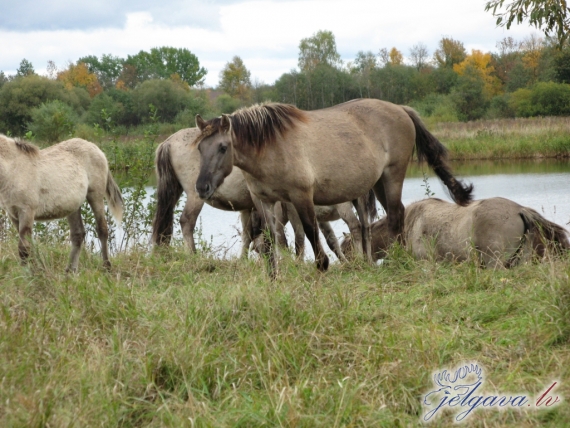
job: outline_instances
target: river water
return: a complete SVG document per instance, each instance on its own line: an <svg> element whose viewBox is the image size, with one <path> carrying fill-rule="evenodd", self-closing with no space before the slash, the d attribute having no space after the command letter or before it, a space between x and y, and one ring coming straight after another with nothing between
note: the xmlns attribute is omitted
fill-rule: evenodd
<svg viewBox="0 0 570 428"><path fill-rule="evenodd" d="M512 200L522 205L535 209L548 219L568 228L570 220L570 161L546 160L508 161L474 161L452 164L456 177L474 184L475 199L480 199L501 196ZM203 238L221 257L232 257L238 255L241 247L240 231L241 227L238 214L215 209L206 204L200 216L198 223ZM451 200L442 184L427 166L410 165L403 189L403 203L406 205L426 197L426 184L423 173L426 172L428 189L436 197L447 200ZM349 230L341 220L331 224L339 238ZM291 226L287 225L287 234L291 246L293 242ZM312 258L312 250L306 240L306 258ZM178 226L174 233L181 233ZM321 236L324 248L328 249ZM329 255L334 259L334 255L328 250ZM380 207L380 214L384 214Z"/></svg>

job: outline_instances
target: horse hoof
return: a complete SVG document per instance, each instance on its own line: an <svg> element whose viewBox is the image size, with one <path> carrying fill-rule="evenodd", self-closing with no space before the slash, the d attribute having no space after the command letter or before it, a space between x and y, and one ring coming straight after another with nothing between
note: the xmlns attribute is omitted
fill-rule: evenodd
<svg viewBox="0 0 570 428"><path fill-rule="evenodd" d="M318 270L323 272L327 270L329 265L329 258L326 256L325 255L321 261L317 261L317 268Z"/></svg>

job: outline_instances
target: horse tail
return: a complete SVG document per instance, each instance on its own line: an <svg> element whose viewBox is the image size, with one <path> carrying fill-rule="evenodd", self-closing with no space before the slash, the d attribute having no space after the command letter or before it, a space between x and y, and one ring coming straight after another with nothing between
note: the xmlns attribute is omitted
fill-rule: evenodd
<svg viewBox="0 0 570 428"><path fill-rule="evenodd" d="M559 254L570 249L570 243L567 231L559 225L548 220L534 210L529 208L523 208L519 214L523 220L525 227L525 231L531 240L533 250L541 257L543 257L547 248L551 250L556 254Z"/></svg>
<svg viewBox="0 0 570 428"><path fill-rule="evenodd" d="M170 153L171 147L169 141L165 141L157 147L155 160L157 177L157 207L153 222L152 242L156 245L169 245L173 232L173 220L175 207L182 194L183 189L175 173L171 160Z"/></svg>
<svg viewBox="0 0 570 428"><path fill-rule="evenodd" d="M458 204L464 206L468 205L472 198L473 184L466 185L456 179L453 175L447 159L447 150L443 144L432 134L427 129L415 111L409 107L403 106L404 110L411 119L415 127L416 133L416 146L418 161L421 162L425 160L444 183L449 190L454 201Z"/></svg>
<svg viewBox="0 0 570 428"><path fill-rule="evenodd" d="M106 196L108 201L109 209L112 215L117 221L120 224L122 220L123 212L124 205L122 195L119 187L115 181L109 169L107 177L106 192Z"/></svg>

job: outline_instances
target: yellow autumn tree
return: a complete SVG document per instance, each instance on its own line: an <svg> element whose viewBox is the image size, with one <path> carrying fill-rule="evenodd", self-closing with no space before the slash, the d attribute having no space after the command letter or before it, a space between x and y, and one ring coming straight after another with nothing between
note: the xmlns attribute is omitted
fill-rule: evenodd
<svg viewBox="0 0 570 428"><path fill-rule="evenodd" d="M404 59L402 54L397 48L393 47L390 51L389 56L389 62L393 65L402 65Z"/></svg>
<svg viewBox="0 0 570 428"><path fill-rule="evenodd" d="M74 87L82 87L86 89L91 97L93 97L103 91L103 90L95 74L89 72L88 67L83 62L78 64L70 64L68 68L62 71L57 74L57 80L62 81L66 88L70 89Z"/></svg>
<svg viewBox="0 0 570 428"><path fill-rule="evenodd" d="M544 47L544 43L543 39L533 34L532 35L524 39L521 45L523 53L522 61L525 68L529 70L531 74L533 83L537 81L538 75L538 71L542 54Z"/></svg>
<svg viewBox="0 0 570 428"><path fill-rule="evenodd" d="M491 63L491 53L484 53L479 50L473 49L470 55L467 55L462 62L453 65L453 70L460 76L464 75L467 68L470 67L479 72L481 77L485 83L485 92L488 98L497 95L500 91L500 81L494 74L494 67L490 65Z"/></svg>

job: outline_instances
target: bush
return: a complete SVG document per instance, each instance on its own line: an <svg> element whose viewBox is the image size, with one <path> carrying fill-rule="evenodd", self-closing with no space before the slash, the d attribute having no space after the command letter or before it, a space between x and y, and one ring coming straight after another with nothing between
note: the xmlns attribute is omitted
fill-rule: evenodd
<svg viewBox="0 0 570 428"><path fill-rule="evenodd" d="M241 104L240 100L233 98L227 94L221 94L216 100L216 106L219 111L223 114L228 114L232 113L239 108Z"/></svg>
<svg viewBox="0 0 570 428"><path fill-rule="evenodd" d="M513 118L517 115L511 104L511 94L505 94L503 95L499 95L492 98L489 109L487 110L486 117L490 119Z"/></svg>
<svg viewBox="0 0 570 428"><path fill-rule="evenodd" d="M170 80L149 80L144 82L132 92L133 108L139 122L147 122L149 115L149 105L154 105L157 113L157 120L165 122L173 122L177 114L189 106L191 96L188 90L176 83Z"/></svg>
<svg viewBox="0 0 570 428"><path fill-rule="evenodd" d="M531 101L533 105L535 115L546 116L565 116L570 115L570 85L561 83L547 82L539 82L531 89Z"/></svg>
<svg viewBox="0 0 570 428"><path fill-rule="evenodd" d="M48 79L48 78L36 75L29 75L29 76L17 78L6 83L0 88L0 132L5 134L9 132L15 135L21 135L26 132L28 123L32 120L31 113L33 109L44 103L55 100L60 100L72 106L77 111L81 111L88 101L88 94L86 99L85 94L83 89L77 88L70 90L65 89L61 82Z"/></svg>
<svg viewBox="0 0 570 428"><path fill-rule="evenodd" d="M533 108L533 104L531 100L532 93L530 89L522 88L512 93L509 100L509 106L515 113L516 117L529 117L534 115L535 109Z"/></svg>
<svg viewBox="0 0 570 428"><path fill-rule="evenodd" d="M457 111L453 102L449 95L430 94L421 101L412 103L412 107L418 111L423 118L430 118L429 123L448 122L456 122L459 120Z"/></svg>
<svg viewBox="0 0 570 428"><path fill-rule="evenodd" d="M40 140L51 142L56 142L64 139L72 134L77 121L77 116L73 109L68 105L58 100L54 100L43 104L39 107L32 109L31 114L32 119L27 128Z"/></svg>

